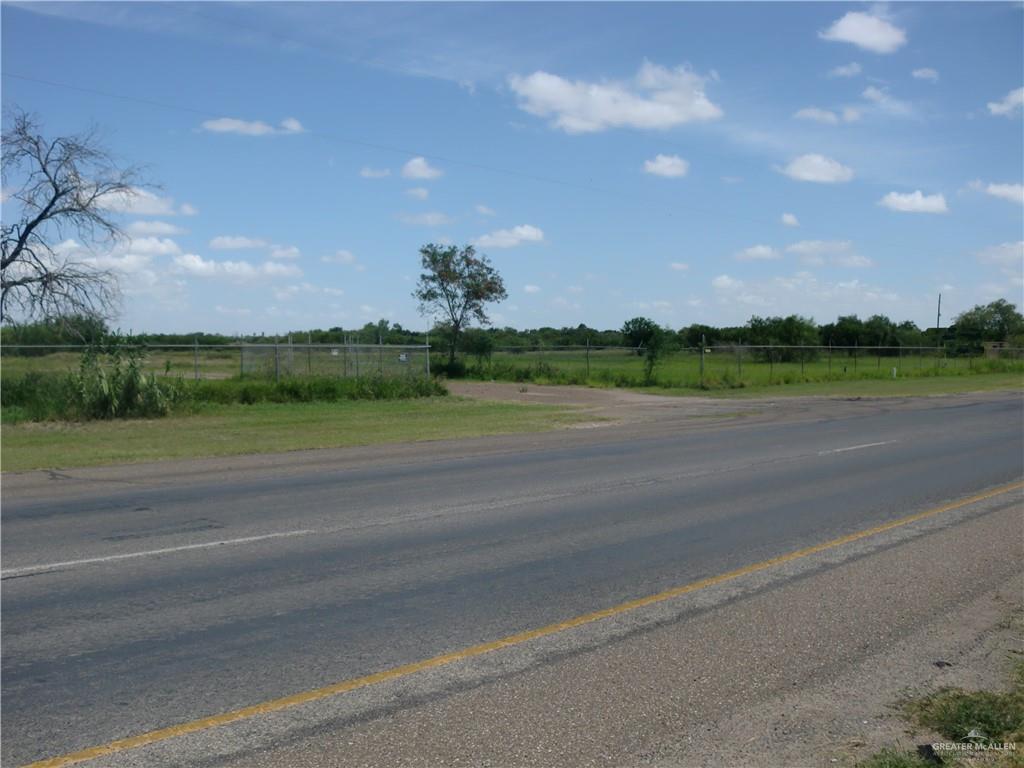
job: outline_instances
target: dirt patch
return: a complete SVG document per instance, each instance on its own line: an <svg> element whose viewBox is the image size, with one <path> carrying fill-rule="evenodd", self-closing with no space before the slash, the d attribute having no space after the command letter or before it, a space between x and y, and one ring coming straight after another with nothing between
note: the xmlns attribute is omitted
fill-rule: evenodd
<svg viewBox="0 0 1024 768"><path fill-rule="evenodd" d="M603 389L578 386L544 385L506 382L450 381L445 384L453 395L484 400L565 406L580 409L594 416L595 420L590 426L654 421L666 418L716 418L730 419L758 414L775 407L775 403L766 401L739 403L710 398L694 397L673 397L633 392L620 389Z"/></svg>

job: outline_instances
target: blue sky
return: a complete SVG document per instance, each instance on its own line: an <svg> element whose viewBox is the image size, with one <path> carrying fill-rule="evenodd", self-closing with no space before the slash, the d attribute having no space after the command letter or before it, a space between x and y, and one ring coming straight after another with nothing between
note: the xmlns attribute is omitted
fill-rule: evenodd
<svg viewBox="0 0 1024 768"><path fill-rule="evenodd" d="M159 189L111 203L132 238L111 252L85 252L76 241L61 244L68 255L120 270L125 297L118 325L138 331L280 332L310 327L355 326L382 318L416 329L427 326L410 295L418 274L418 248L427 242L473 244L490 257L505 279L510 297L491 311L495 325L615 327L640 314L670 326L743 324L751 315L803 314L825 323L839 314L884 314L933 326L937 293L942 292L944 321L975 304L1001 298L1022 304L1024 13L1020 4L671 4L3 3L3 103L34 112L53 136L99 125L108 146L126 162L142 164Z"/></svg>

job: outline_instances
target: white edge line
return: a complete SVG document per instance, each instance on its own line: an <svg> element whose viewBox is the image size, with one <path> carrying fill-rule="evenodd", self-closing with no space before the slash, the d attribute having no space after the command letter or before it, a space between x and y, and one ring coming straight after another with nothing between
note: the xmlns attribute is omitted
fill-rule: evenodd
<svg viewBox="0 0 1024 768"><path fill-rule="evenodd" d="M241 544L270 539L315 534L314 530L304 529L225 540L201 543L144 551L77 560L27 566L8 569L0 571L0 578L36 572L44 572L57 569L68 568L92 564L144 557L183 551Z"/></svg>
<svg viewBox="0 0 1024 768"><path fill-rule="evenodd" d="M821 456L826 455L839 453L892 444L898 442L895 440L889 440L878 442L858 445L834 449L819 451L817 455Z"/></svg>

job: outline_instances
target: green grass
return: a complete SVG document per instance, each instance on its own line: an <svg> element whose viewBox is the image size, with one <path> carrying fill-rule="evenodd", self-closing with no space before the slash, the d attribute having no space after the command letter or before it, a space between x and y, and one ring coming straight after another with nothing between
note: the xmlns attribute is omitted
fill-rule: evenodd
<svg viewBox="0 0 1024 768"><path fill-rule="evenodd" d="M827 354L804 362L770 363L756 359L752 353L746 351L741 358L731 352L716 352L705 355L703 384L701 388L700 355L694 352L675 352L658 362L651 384L658 387L684 389L727 390L829 382L892 381L892 368L896 369L896 381L909 378L956 378L993 373L1016 373L1024 376L1024 360L944 357L924 354L882 357L861 353L856 356L835 352L830 363ZM535 382L539 384L588 384L594 386L644 387L644 358L623 350L597 350L590 353L589 367L585 351L549 351L517 353L501 352L495 354L490 362L480 365L470 358L468 374L473 378Z"/></svg>
<svg viewBox="0 0 1024 768"><path fill-rule="evenodd" d="M1024 390L1024 373L980 373L971 375L918 377L891 379L863 379L848 381L811 382L780 385L761 385L732 389L703 390L695 387L633 387L633 391L675 396L697 396L740 399L747 398L805 396L854 397L880 397L921 396L982 391L1013 390Z"/></svg>
<svg viewBox="0 0 1024 768"><path fill-rule="evenodd" d="M1 447L0 466L4 471L79 467L163 460L276 452L543 431L568 425L586 418L568 409L549 406L486 402L447 397L392 401L345 401L333 403L260 403L252 405L213 405L191 416L174 416L153 420L130 419L81 423L60 422L7 424L0 426Z"/></svg>
<svg viewBox="0 0 1024 768"><path fill-rule="evenodd" d="M906 704L905 711L916 722L941 734L948 739L958 741L965 739L972 730L980 731L989 739L997 741L1014 741L1024 737L1024 690L1018 688L1008 693L997 693L986 691L969 692L958 689L945 689Z"/></svg>
<svg viewBox="0 0 1024 768"><path fill-rule="evenodd" d="M969 740L968 734L974 731L984 734L983 743L1016 743L1019 748L1024 745L1024 661L1018 661L1014 667L1012 684L1009 692L967 691L957 688L944 688L922 697L904 701L901 707L904 717L918 726L939 733L944 740L962 743ZM1009 768L1024 765L1024 760L1016 750L991 754L941 753L943 764L955 768L968 768L982 764L996 768ZM885 749L858 763L858 768L924 768L935 764L922 759L917 754L891 749Z"/></svg>

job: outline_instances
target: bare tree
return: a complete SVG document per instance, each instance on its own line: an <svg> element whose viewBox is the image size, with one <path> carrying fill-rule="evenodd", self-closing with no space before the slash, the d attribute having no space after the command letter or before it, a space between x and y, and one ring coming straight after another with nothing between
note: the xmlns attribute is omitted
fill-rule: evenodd
<svg viewBox="0 0 1024 768"><path fill-rule="evenodd" d="M124 235L110 215L110 208L127 202L136 194L138 170L132 167L120 168L99 141L94 130L80 135L47 139L34 118L16 109L9 114L9 129L2 133L2 179L5 199L0 234L2 257L0 264L0 321L62 317L74 314L110 318L117 308L119 296L117 274L97 266L95 261L57 246L67 237L73 235L85 250L112 245ZM12 212L18 221L8 220Z"/></svg>

